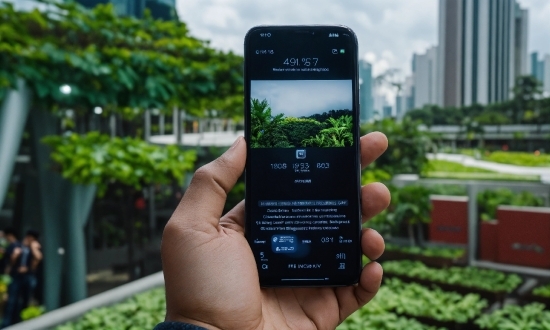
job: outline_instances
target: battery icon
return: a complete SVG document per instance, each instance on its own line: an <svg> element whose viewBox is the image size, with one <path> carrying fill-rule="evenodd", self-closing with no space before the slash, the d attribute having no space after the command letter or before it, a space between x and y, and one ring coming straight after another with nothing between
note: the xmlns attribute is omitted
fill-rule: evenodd
<svg viewBox="0 0 550 330"><path fill-rule="evenodd" d="M344 54L345 53L345 49L340 49L340 54Z"/></svg>

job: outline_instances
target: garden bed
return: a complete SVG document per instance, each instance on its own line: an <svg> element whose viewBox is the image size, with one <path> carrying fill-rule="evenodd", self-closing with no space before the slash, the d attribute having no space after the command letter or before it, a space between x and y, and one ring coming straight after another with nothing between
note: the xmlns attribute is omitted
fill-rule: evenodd
<svg viewBox="0 0 550 330"><path fill-rule="evenodd" d="M418 261L389 261L382 264L386 277L395 277L409 283L414 282L427 286L435 284L443 290L456 292L464 295L470 293L475 293L492 303L495 302L503 302L506 295L511 293L519 287L522 282L521 278L515 274L507 274L499 271L472 267L453 267L445 269L438 269L430 268Z"/></svg>
<svg viewBox="0 0 550 330"><path fill-rule="evenodd" d="M384 254L377 260L383 262L393 260L416 260L421 262L428 266L434 267L445 268L453 266L461 266L467 264L467 255L465 249L457 248L431 248L409 247L402 247L392 244L386 244L386 248Z"/></svg>

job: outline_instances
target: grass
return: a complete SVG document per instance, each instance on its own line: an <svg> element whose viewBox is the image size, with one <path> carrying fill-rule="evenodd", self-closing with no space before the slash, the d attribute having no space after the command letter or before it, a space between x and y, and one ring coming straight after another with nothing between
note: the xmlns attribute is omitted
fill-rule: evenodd
<svg viewBox="0 0 550 330"><path fill-rule="evenodd" d="M438 178L471 180L491 180L514 181L540 181L540 177L536 175L518 175L502 173L475 167L466 166L459 163L442 160L430 160L424 170L422 176L426 178Z"/></svg>
<svg viewBox="0 0 550 330"><path fill-rule="evenodd" d="M475 157L476 153L481 156L482 160L505 164L534 167L550 167L550 154L540 153L538 155L534 153L505 151L495 151L493 152L481 150L469 149L461 149L458 153L465 155Z"/></svg>

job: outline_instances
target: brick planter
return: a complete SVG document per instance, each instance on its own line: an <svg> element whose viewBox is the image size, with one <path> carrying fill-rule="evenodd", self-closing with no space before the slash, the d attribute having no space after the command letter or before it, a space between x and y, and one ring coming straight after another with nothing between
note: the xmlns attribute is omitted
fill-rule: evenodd
<svg viewBox="0 0 550 330"><path fill-rule="evenodd" d="M468 244L468 196L448 196L432 195L430 198L432 203L431 220L429 231L429 235L430 241L457 244Z"/></svg>
<svg viewBox="0 0 550 330"><path fill-rule="evenodd" d="M481 221L480 225L479 246L480 256L479 256L481 260L491 261L495 262L498 258L498 220L492 220L490 221Z"/></svg>
<svg viewBox="0 0 550 330"><path fill-rule="evenodd" d="M497 210L498 228L498 252L497 261L503 263L532 267L545 268L550 268L550 208L546 207L528 207L506 206L499 206Z"/></svg>

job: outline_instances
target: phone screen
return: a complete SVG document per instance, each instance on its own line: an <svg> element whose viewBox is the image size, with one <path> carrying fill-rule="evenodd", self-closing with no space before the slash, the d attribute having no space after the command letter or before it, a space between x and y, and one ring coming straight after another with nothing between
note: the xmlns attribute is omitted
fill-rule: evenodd
<svg viewBox="0 0 550 330"><path fill-rule="evenodd" d="M360 189L358 76L357 69L357 43L355 35L349 28L338 26L264 26L251 29L245 39L245 134L248 148L246 174L246 235L255 257L262 286L333 286L357 283L361 268L360 236L361 232Z"/></svg>

